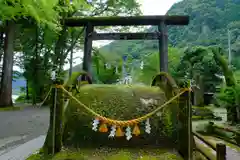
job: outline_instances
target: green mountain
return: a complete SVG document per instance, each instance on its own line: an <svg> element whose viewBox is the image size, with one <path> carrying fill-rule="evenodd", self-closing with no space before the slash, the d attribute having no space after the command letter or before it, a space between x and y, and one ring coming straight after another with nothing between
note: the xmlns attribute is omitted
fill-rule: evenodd
<svg viewBox="0 0 240 160"><path fill-rule="evenodd" d="M228 28L231 32L231 43L234 45L239 42L240 38L240 0L184 0L172 6L172 8L168 11L168 15L185 14L190 15L190 24L184 28L178 27L174 27L169 29L169 37L171 44L176 45L185 46L186 44L191 45L202 45L206 46L220 44L227 48L228 40Z"/></svg>
<svg viewBox="0 0 240 160"><path fill-rule="evenodd" d="M240 0L184 0L180 2L173 5L167 13L169 15L190 15L190 24L187 26L168 26L169 40L170 45L180 47L201 45L205 46L216 45L220 45L227 49L228 41L228 28L231 34L231 39L232 53L240 58ZM129 54L135 57L158 51L158 41L150 41L138 40L136 41L114 41L108 45L101 48L101 51L119 55L120 56L124 54ZM147 30L152 31L156 30L156 27L152 27Z"/></svg>
<svg viewBox="0 0 240 160"><path fill-rule="evenodd" d="M206 46L215 45L219 45L223 46L227 51L228 47L228 29L230 30L231 40L231 47L233 56L238 57L233 59L235 66L240 69L240 0L184 0L173 5L167 13L169 15L190 15L190 22L188 26L168 26L169 44L176 47L196 46L201 45ZM150 41L144 40L134 40L124 41L118 40L100 48L100 51L107 61L115 60L121 58L125 54L131 55L135 58L139 58L146 55L156 52L158 52L158 42L155 40ZM81 65L74 66L74 70L78 71L81 70ZM156 27L151 27L146 31L152 32L156 30Z"/></svg>

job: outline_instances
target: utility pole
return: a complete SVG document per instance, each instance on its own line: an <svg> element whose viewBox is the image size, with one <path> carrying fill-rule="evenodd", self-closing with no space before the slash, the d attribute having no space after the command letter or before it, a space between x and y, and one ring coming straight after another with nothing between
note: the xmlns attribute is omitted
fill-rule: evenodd
<svg viewBox="0 0 240 160"><path fill-rule="evenodd" d="M229 66L231 66L232 57L230 56L232 56L231 53L231 33L229 29L228 30L228 49L229 53L228 58L229 62Z"/></svg>

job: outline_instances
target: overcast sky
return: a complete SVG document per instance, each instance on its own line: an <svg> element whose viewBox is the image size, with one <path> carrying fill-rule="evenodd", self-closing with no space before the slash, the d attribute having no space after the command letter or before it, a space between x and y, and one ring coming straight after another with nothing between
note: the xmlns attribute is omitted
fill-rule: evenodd
<svg viewBox="0 0 240 160"><path fill-rule="evenodd" d="M141 9L144 15L164 15L174 3L181 1L182 0L138 0L142 6Z"/></svg>
<svg viewBox="0 0 240 160"><path fill-rule="evenodd" d="M174 3L181 1L182 0L137 0L140 2L141 6L141 10L144 16L145 15L162 15L166 14L166 13ZM92 45L97 46L102 46L107 44L110 42L104 41L99 42L101 41L96 42L96 41L92 43L94 44ZM78 58L74 60L74 65L81 63L81 59L79 58ZM83 53L80 51L76 53L75 52L74 57L81 56L82 56ZM69 68L69 64L67 64L64 66L64 70L65 69ZM17 69L15 66L14 69Z"/></svg>

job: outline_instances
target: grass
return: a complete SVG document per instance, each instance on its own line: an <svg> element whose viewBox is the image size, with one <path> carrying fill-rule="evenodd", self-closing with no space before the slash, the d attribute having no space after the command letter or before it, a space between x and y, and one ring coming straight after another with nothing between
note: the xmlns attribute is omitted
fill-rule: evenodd
<svg viewBox="0 0 240 160"><path fill-rule="evenodd" d="M10 106L8 107L0 108L0 112L5 111L15 111L20 110L24 107L20 107L18 106L19 107Z"/></svg>
<svg viewBox="0 0 240 160"><path fill-rule="evenodd" d="M170 150L164 149L116 149L102 148L100 149L94 149L66 150L61 152L57 154L53 157L41 155L42 154L36 154L31 156L26 160L184 160L176 153Z"/></svg>
<svg viewBox="0 0 240 160"><path fill-rule="evenodd" d="M20 105L16 104L13 106L11 106L0 108L0 112L5 111L18 111L24 109L25 107L32 106L31 104L18 104Z"/></svg>

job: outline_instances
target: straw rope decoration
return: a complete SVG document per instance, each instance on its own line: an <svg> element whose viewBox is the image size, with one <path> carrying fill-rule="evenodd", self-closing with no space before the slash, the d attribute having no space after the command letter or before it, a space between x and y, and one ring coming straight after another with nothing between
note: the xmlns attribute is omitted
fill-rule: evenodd
<svg viewBox="0 0 240 160"><path fill-rule="evenodd" d="M145 125L145 132L149 134L150 134L151 126L150 128L149 118L153 115L157 113L157 112L165 107L184 93L191 90L190 88L184 88L180 93L173 97L168 101L151 112L141 117L130 120L116 120L105 117L97 113L93 110L88 107L75 97L69 92L61 85L56 85L56 88L59 88L63 90L69 97L73 99L81 106L94 116L95 118L92 125L93 125L92 129L95 131L103 132L105 133L109 131L108 126L112 126L111 129L109 137L120 137L124 136L124 132L121 130L126 126L126 130L125 135L127 140L130 140L132 138L132 134L136 136L140 135L140 130L138 126L139 123L145 120L146 120ZM133 126L133 130L131 131L130 125L131 126ZM99 129L97 129L99 124L100 124Z"/></svg>

